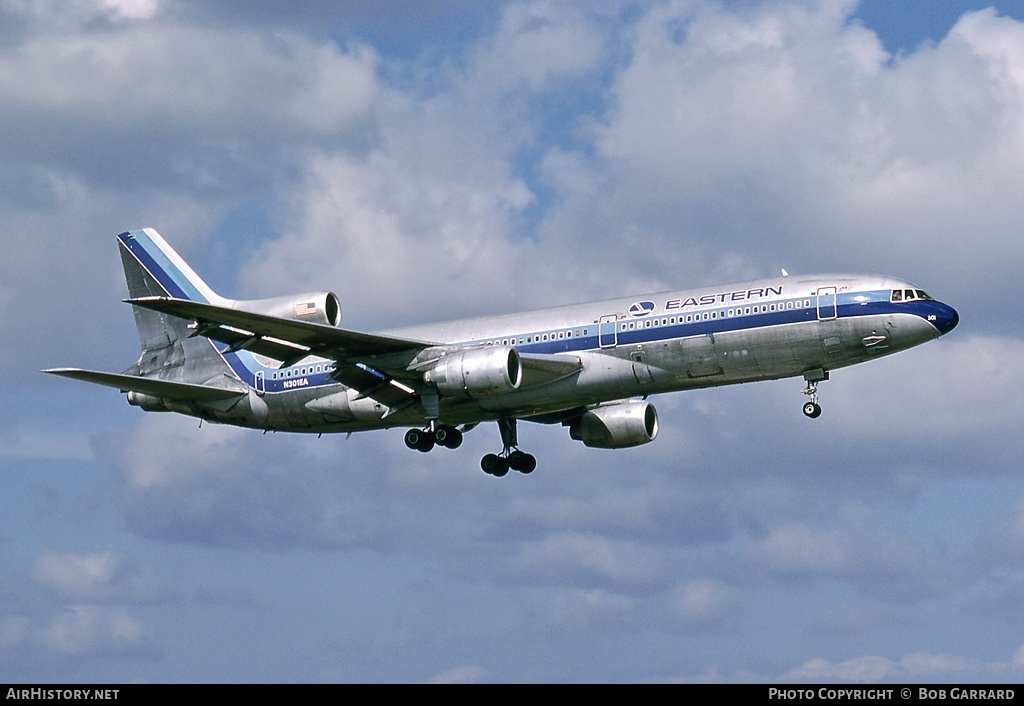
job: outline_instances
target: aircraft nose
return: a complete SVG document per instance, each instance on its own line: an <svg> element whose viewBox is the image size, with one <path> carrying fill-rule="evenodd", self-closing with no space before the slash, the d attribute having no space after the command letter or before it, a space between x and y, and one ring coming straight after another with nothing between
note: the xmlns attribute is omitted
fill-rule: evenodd
<svg viewBox="0 0 1024 706"><path fill-rule="evenodd" d="M959 324L959 316L957 311L952 306L937 302L935 320L932 322L940 333L941 336L953 330Z"/></svg>

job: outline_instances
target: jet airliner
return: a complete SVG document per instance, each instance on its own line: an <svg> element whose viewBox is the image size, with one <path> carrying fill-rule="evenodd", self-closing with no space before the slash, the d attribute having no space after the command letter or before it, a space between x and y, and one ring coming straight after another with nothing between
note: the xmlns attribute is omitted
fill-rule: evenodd
<svg viewBox="0 0 1024 706"><path fill-rule="evenodd" d="M946 334L958 325L958 312L909 282L881 276L847 275L789 276L730 285L669 292L369 333L342 328L340 299L331 291L257 300L233 300L217 295L155 230L148 228L119 234L118 243L142 351L137 362L121 374L58 367L44 372L116 388L127 394L129 404L154 412L175 412L210 421L270 431L349 432L396 427L406 428L405 445L420 452L460 446L464 433L484 422L497 422L503 450L483 456L481 469L494 476L534 471L537 459L518 448L517 420L565 426L571 438L595 448L625 448L652 442L658 434L658 414L649 397L657 393L801 376L808 398L802 412L811 419L821 415L817 386L835 370L907 349Z"/></svg>

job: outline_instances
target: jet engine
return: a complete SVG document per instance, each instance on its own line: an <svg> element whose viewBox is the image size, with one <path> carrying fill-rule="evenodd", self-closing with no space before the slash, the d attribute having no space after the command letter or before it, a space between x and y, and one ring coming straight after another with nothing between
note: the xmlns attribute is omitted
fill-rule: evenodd
<svg viewBox="0 0 1024 706"><path fill-rule="evenodd" d="M583 442L586 446L596 448L626 448L649 443L656 438L658 431L658 419L656 409L653 404L645 401L627 401L595 408L583 414L569 425L570 438Z"/></svg>
<svg viewBox="0 0 1024 706"><path fill-rule="evenodd" d="M139 407L145 411L150 412L166 412L171 410L164 404L164 400L155 396L135 391L128 391L127 396L127 400L130 405Z"/></svg>
<svg viewBox="0 0 1024 706"><path fill-rule="evenodd" d="M522 366L519 354L515 348L507 345L473 349L446 355L424 374L424 378L427 383L436 385L441 394L453 396L467 396L475 398L510 392L518 389L522 381Z"/></svg>
<svg viewBox="0 0 1024 706"><path fill-rule="evenodd" d="M230 303L231 308L248 312L333 326L338 326L341 321L341 307L338 297L332 292L310 293L258 300L235 300Z"/></svg>

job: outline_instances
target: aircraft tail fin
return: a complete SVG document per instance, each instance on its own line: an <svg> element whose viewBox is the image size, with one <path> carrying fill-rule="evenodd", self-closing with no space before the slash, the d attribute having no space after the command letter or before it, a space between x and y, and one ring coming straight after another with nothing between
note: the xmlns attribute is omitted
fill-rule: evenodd
<svg viewBox="0 0 1024 706"><path fill-rule="evenodd" d="M216 294L153 228L123 232L117 237L131 299L146 296L166 296L214 304L222 304L226 301Z"/></svg>
<svg viewBox="0 0 1024 706"><path fill-rule="evenodd" d="M133 305L142 354L135 366L124 372L129 375L145 376L154 375L166 379L203 382L231 369L209 339L193 336L186 320ZM153 228L127 231L118 236L119 249L130 297L134 299L149 296L172 297L225 306L228 301L215 293Z"/></svg>

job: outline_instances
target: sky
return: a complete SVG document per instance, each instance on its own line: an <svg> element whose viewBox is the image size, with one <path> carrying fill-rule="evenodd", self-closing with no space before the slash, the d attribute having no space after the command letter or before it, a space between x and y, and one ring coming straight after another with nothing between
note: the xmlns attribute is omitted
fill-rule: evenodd
<svg viewBox="0 0 1024 706"><path fill-rule="evenodd" d="M1018 2L891 2L864 0L385 2L204 3L188 0L0 0L0 325L0 385L0 682L1019 682L1024 676L1024 330L1013 290L1024 267L1024 10ZM221 295L247 299L329 288L341 297L345 327L365 330L771 276L829 271L882 273L908 279L960 311L960 327L938 342L834 374L820 388L823 417L804 419L799 378L655 397L662 430L654 443L632 450L588 450L559 427L520 424L520 445L539 458L536 473L495 479L479 471L479 457L501 444L495 425L480 425L457 451L409 452L399 430L320 438L236 429L132 409L116 391L39 374L41 368L68 365L121 372L139 355L114 235L154 226Z"/></svg>

